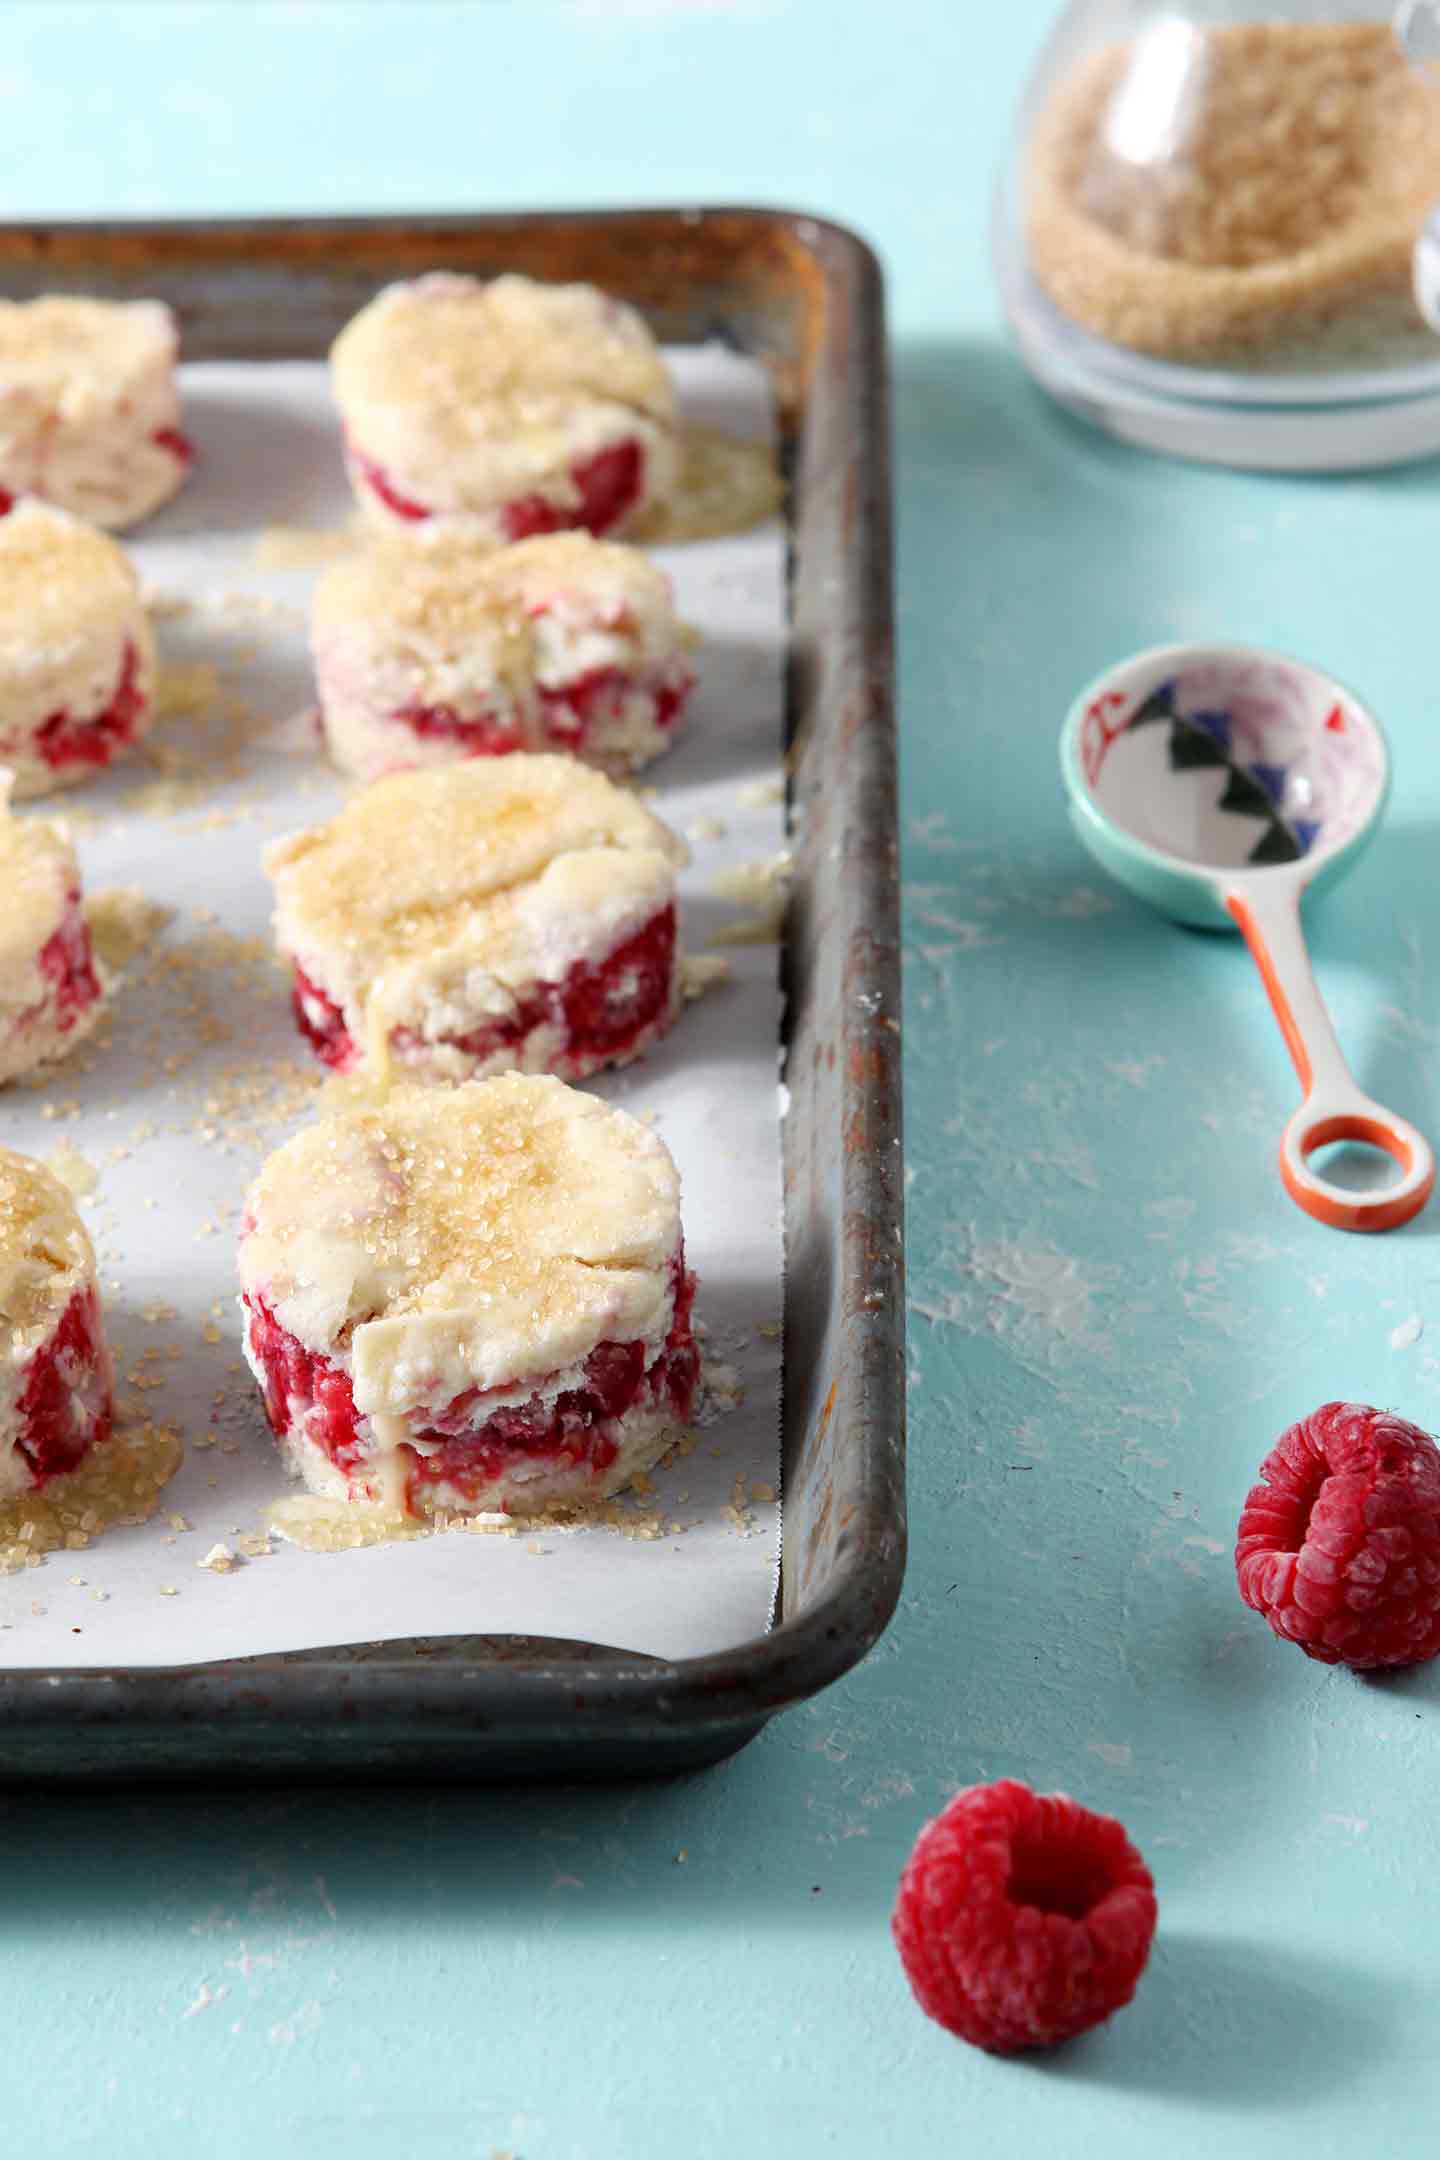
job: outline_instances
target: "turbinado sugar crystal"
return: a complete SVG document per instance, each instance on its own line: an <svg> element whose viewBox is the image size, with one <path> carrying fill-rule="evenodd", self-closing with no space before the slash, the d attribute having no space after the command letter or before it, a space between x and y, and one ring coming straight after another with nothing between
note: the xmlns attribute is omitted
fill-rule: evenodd
<svg viewBox="0 0 1440 2160"><path fill-rule="evenodd" d="M1133 41L1094 50L1063 76L1039 111L1025 168L1025 237L1032 271L1051 299L1072 320L1112 343L1171 361L1252 369L1357 367L1440 356L1411 294L1411 253L1424 218L1440 199L1440 80L1414 69L1386 24L1259 22L1205 30L1172 15Z"/></svg>

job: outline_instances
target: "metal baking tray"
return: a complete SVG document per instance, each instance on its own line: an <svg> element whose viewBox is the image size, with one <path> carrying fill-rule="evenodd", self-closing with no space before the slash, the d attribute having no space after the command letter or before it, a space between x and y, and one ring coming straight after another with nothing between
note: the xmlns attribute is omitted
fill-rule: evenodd
<svg viewBox="0 0 1440 2160"><path fill-rule="evenodd" d="M53 290L164 297L180 315L186 358L315 358L380 282L434 268L593 282L640 307L664 340L722 339L763 360L775 388L787 485L791 634L786 711L796 871L781 955L786 1007L783 1551L774 1629L725 1653L672 1662L546 1639L446 1638L143 1671L29 1671L0 1675L0 1780L364 1774L501 1777L628 1775L698 1768L742 1747L770 1717L830 1684L865 1655L893 1613L904 1565L904 1413L900 1030L888 402L881 274L864 242L837 226L781 210L656 211L266 222L0 226L0 290L13 298Z"/></svg>

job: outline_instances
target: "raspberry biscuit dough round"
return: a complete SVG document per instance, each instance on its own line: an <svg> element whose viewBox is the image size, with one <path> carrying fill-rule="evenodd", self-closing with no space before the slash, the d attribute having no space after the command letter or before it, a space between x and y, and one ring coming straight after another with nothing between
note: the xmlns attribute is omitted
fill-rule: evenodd
<svg viewBox="0 0 1440 2160"><path fill-rule="evenodd" d="M602 1500L654 1464L679 1435L692 1410L699 1366L690 1319L694 1285L684 1263L677 1170L662 1142L639 1121L552 1078L509 1075L445 1090L408 1086L318 1120L271 1156L249 1192L239 1254L246 1352L287 1465L317 1495L398 1506L413 1514L535 1511Z"/></svg>
<svg viewBox="0 0 1440 2160"><path fill-rule="evenodd" d="M90 1448L110 1438L113 1413L112 1366L102 1324L93 1250L70 1194L53 1174L36 1161L0 1147L0 1502L44 1485L52 1477L75 1469Z"/></svg>
<svg viewBox="0 0 1440 2160"><path fill-rule="evenodd" d="M466 518L491 540L504 541L570 528L617 534L673 492L678 466L673 388L654 340L638 314L586 284L549 285L511 274L489 282L437 272L384 290L345 327L331 351L333 386L345 433L349 471L362 509L377 522L413 530L432 520Z"/></svg>
<svg viewBox="0 0 1440 2160"><path fill-rule="evenodd" d="M631 771L667 749L695 678L690 656L694 636L676 617L668 576L634 549L574 534L552 536L497 550L467 535L439 533L419 544L388 543L332 566L318 583L312 615L312 645L324 737L334 762L361 778L526 749L561 749L604 767Z"/></svg>
<svg viewBox="0 0 1440 2160"><path fill-rule="evenodd" d="M394 776L363 791L335 820L273 844L264 860L276 890L276 942L294 970L293 1002L298 1026L324 1061L340 1072L366 1065L376 1074L458 1081L516 1069L575 1080L638 1056L671 1025L680 999L675 880L685 846L631 794L566 757L525 755Z"/></svg>
<svg viewBox="0 0 1440 2160"><path fill-rule="evenodd" d="M8 810L10 774L0 770L0 1084L63 1056L90 1033L103 1008L105 983L94 955L83 906L79 865L63 824L35 818L17 819Z"/></svg>
<svg viewBox="0 0 1440 2160"><path fill-rule="evenodd" d="M175 376L178 336L171 310L157 301L119 302L52 296L21 303L0 302L0 509L22 496L36 495L108 529L122 529L146 517L176 493L191 463L192 449L183 432Z"/></svg>
<svg viewBox="0 0 1440 2160"><path fill-rule="evenodd" d="M140 739L150 724L155 672L154 642L134 572L117 542L65 512L32 500L22 503L0 521L0 764L13 770L16 800L87 780Z"/></svg>

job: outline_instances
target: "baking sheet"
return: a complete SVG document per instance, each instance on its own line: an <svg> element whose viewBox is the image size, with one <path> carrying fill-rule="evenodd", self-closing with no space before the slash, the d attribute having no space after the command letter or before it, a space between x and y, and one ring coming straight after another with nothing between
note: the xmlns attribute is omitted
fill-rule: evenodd
<svg viewBox="0 0 1440 2160"><path fill-rule="evenodd" d="M316 363L222 363L184 369L185 412L200 458L186 491L128 545L152 594L171 693L190 707L161 723L151 756L35 809L72 818L88 891L135 884L175 914L118 998L98 1041L46 1080L0 1097L4 1143L42 1156L73 1147L99 1178L82 1208L96 1241L123 1401L184 1434L187 1454L154 1519L0 1580L0 1666L149 1666L410 1636L511 1632L581 1639L669 1657L698 1656L764 1631L776 1583L782 1240L777 1068L780 1015L775 944L724 944L731 979L688 1008L669 1040L639 1065L591 1083L609 1099L654 1120L682 1170L686 1236L719 1392L692 1445L607 1527L451 1534L325 1555L283 1544L220 1575L197 1565L218 1541L238 1552L287 1488L239 1347L233 1247L243 1189L262 1157L302 1120L319 1073L296 1037L267 939L270 893L258 857L270 837L334 813L347 789L316 751L303 719L312 695L303 624L315 566L278 566L274 529L337 527L352 514L322 368ZM696 953L747 912L738 867L773 860L784 844L779 782L783 719L784 535L778 522L757 532L660 550L684 616L701 630L700 681L677 749L642 775L660 814L689 839L694 860L681 881L685 945ZM763 372L740 356L709 348L670 354L687 420L756 436L772 426Z"/></svg>

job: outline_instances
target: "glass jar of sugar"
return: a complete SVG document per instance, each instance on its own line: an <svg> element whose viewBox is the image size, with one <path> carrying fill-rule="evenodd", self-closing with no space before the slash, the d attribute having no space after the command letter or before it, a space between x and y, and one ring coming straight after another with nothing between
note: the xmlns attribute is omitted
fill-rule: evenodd
<svg viewBox="0 0 1440 2160"><path fill-rule="evenodd" d="M1136 443L1194 458L1269 469L1332 469L1403 461L1440 447L1440 0L1072 0L1043 52L1023 102L1012 158L997 195L994 255L1006 311L1023 359L1043 386L1073 410Z"/></svg>

